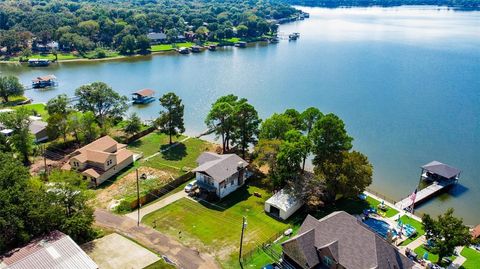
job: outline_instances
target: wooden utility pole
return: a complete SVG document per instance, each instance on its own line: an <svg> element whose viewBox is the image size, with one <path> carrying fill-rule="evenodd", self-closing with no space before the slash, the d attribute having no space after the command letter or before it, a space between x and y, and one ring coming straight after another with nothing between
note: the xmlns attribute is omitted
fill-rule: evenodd
<svg viewBox="0 0 480 269"><path fill-rule="evenodd" d="M44 164L44 168L45 178L48 179L48 171L46 159L46 149L44 144L43 146L43 154Z"/></svg>
<svg viewBox="0 0 480 269"><path fill-rule="evenodd" d="M240 243L239 258L239 263L241 268L243 269L242 258L243 239L244 235L244 231L246 227L247 223L246 221L246 217L245 216L243 217L242 228Z"/></svg>
<svg viewBox="0 0 480 269"><path fill-rule="evenodd" d="M139 182L138 169L136 169L136 178L137 194L137 207L138 205L137 214L137 226L139 226L140 222L140 209L141 205L140 203L139 186Z"/></svg>

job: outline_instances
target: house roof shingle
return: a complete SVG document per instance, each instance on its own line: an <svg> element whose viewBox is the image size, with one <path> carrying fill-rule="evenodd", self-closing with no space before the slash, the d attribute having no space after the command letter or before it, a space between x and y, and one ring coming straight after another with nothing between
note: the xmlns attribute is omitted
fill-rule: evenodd
<svg viewBox="0 0 480 269"><path fill-rule="evenodd" d="M220 155L215 153L207 152L203 152L197 159L197 163L200 165L192 171L195 172L202 172L207 174L213 178L216 182L221 182L233 175L237 172L239 167L245 168L248 164L247 162L235 154L228 154Z"/></svg>
<svg viewBox="0 0 480 269"><path fill-rule="evenodd" d="M288 245L292 246L291 242L295 240L298 247L293 250L290 247L284 248L284 253L300 265L305 266L300 263L304 261L304 257L308 257L318 250L327 248L337 262L347 269L378 268L394 268L393 265L400 269L412 268L413 264L410 260L382 238L368 228L362 223L354 217L347 213L342 211L337 211L319 220L309 215L304 221L297 236L284 242L282 246ZM311 264L316 259L309 257L308 265L303 268L311 268L317 265L320 261L315 264ZM314 232L314 240L305 240L311 237L312 229Z"/></svg>

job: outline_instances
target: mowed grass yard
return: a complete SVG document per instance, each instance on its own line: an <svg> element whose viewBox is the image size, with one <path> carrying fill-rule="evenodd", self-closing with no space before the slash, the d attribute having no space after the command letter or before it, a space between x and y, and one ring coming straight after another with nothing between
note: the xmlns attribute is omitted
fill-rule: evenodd
<svg viewBox="0 0 480 269"><path fill-rule="evenodd" d="M417 234L407 239L401 243L401 246L405 246L412 242L421 236L425 234L425 232L423 228L423 224L420 222L406 215L405 215L400 218L403 224L409 224L415 228L417 232Z"/></svg>
<svg viewBox="0 0 480 269"><path fill-rule="evenodd" d="M367 201L371 206L376 208L378 209L377 212L382 212L382 210L379 210L377 206L381 204L381 201L379 201L369 196L367 196ZM392 207L387 206L387 211L386 211L384 216L388 218L392 217L399 213L396 209L390 208Z"/></svg>
<svg viewBox="0 0 480 269"><path fill-rule="evenodd" d="M462 250L461 255L462 256L466 258L466 260L462 265L460 268L461 269L475 269L480 268L480 252L475 250L471 248L466 247Z"/></svg>
<svg viewBox="0 0 480 269"><path fill-rule="evenodd" d="M178 142L180 143L170 148L169 137L163 133L154 132L128 145L128 148L137 152L143 152L145 158L154 154L159 153L157 156L141 162L141 165L159 169L176 170L179 175L196 167L196 160L201 153L205 151L210 151L214 149L214 144L197 138L189 138L183 142L179 142L187 138L184 136L173 137L173 142ZM163 152L159 151L169 148Z"/></svg>
<svg viewBox="0 0 480 269"><path fill-rule="evenodd" d="M205 251L214 255L225 268L239 268L237 259L243 216L247 217L247 225L244 238L244 252L251 250L289 228L288 224L277 221L264 213L264 203L271 195L261 188L251 185L242 187L216 204L201 203L184 198L143 218L144 223L162 232L169 234L188 246L197 248L201 251ZM261 197L253 196L255 192L260 193Z"/></svg>

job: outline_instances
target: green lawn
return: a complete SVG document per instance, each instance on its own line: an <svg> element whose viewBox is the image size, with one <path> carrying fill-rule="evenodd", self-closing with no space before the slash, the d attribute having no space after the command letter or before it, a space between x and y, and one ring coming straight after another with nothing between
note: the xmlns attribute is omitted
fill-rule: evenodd
<svg viewBox="0 0 480 269"><path fill-rule="evenodd" d="M39 104L29 104L18 106L13 107L13 109L17 109L21 107L22 107L26 108L30 110L35 114L33 115L37 115L43 118L43 120L47 120L48 118L48 113L45 108L45 104L37 103Z"/></svg>
<svg viewBox="0 0 480 269"><path fill-rule="evenodd" d="M269 196L264 189L254 186L244 186L214 205L208 204L201 204L184 198L143 218L143 222L178 239L184 244L214 254L225 268L238 268L238 247L241 231L242 215L247 217L247 226L244 239L244 253L255 248L267 240L288 228L287 224L275 220L264 213L264 203ZM254 192L261 193L262 197L253 196Z"/></svg>
<svg viewBox="0 0 480 269"><path fill-rule="evenodd" d="M389 218L394 216L399 213L398 212L397 210L392 208L388 206L386 207L388 208L387 211L385 213L385 217ZM367 196L367 202L372 206L378 209L378 206L381 202L369 196ZM379 212L381 212L381 210L376 210Z"/></svg>
<svg viewBox="0 0 480 269"><path fill-rule="evenodd" d="M152 51L150 52L168 51L174 49L176 46L176 48L183 47L190 47L194 45L194 43L190 42L184 42L184 43L166 44L162 44L152 45L150 50Z"/></svg>
<svg viewBox="0 0 480 269"><path fill-rule="evenodd" d="M27 98L23 96L10 96L8 102L4 102L3 98L1 99L0 100L0 108L7 107L15 106L20 102L25 101Z"/></svg>
<svg viewBox="0 0 480 269"><path fill-rule="evenodd" d="M172 147L147 161L142 162L142 165L148 166L153 168L162 169L168 168L186 171L197 167L196 160L202 152L212 149L212 144L206 141L196 138L191 138ZM144 157L147 157L156 153L163 149L169 147L169 137L164 134L154 132L130 144L128 149L144 153ZM174 142L183 140L186 136L180 136L178 137L173 137Z"/></svg>
<svg viewBox="0 0 480 269"><path fill-rule="evenodd" d="M466 258L466 261L464 262L460 268L463 269L474 269L479 268L480 264L480 252L475 250L471 248L466 247L462 250L461 255L462 256Z"/></svg>
<svg viewBox="0 0 480 269"><path fill-rule="evenodd" d="M403 224L409 224L414 227L417 231L417 234L407 239L403 242L402 241L401 246L405 246L407 245L419 237L425 234L425 232L423 228L423 224L421 222L414 220L416 219L411 218L406 215L405 215L400 218Z"/></svg>
<svg viewBox="0 0 480 269"><path fill-rule="evenodd" d="M145 158L151 155L160 151L162 145L167 145L169 142L169 137L163 133L153 132L129 144L128 147L129 149L140 152L143 152ZM185 137L182 136L178 137L173 136L175 137L171 138L175 141L181 140Z"/></svg>

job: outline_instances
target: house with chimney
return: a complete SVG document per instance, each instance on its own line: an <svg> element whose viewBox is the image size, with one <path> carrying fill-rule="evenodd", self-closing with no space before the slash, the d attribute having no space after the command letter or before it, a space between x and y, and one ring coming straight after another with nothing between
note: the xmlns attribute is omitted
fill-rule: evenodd
<svg viewBox="0 0 480 269"><path fill-rule="evenodd" d="M369 269L374 268L409 269L414 267L414 262L409 259L396 248L370 229L355 217L343 211L338 211L330 214L321 219L317 219L310 215L307 216L300 228L298 234L294 237L282 243L283 255L283 261L291 267L306 269L319 268L342 269Z"/></svg>
<svg viewBox="0 0 480 269"><path fill-rule="evenodd" d="M196 182L200 189L221 199L234 191L240 187L243 186L249 174L247 170L248 163L237 155L235 154L224 154L222 155L210 152L204 152L196 160L199 166L191 171L195 172Z"/></svg>
<svg viewBox="0 0 480 269"><path fill-rule="evenodd" d="M104 136L81 148L73 152L69 160L62 168L66 170L74 170L80 172L85 178L90 180L91 184L96 187L115 175L134 162L134 155L130 150L126 149L126 145L119 143L109 136Z"/></svg>

